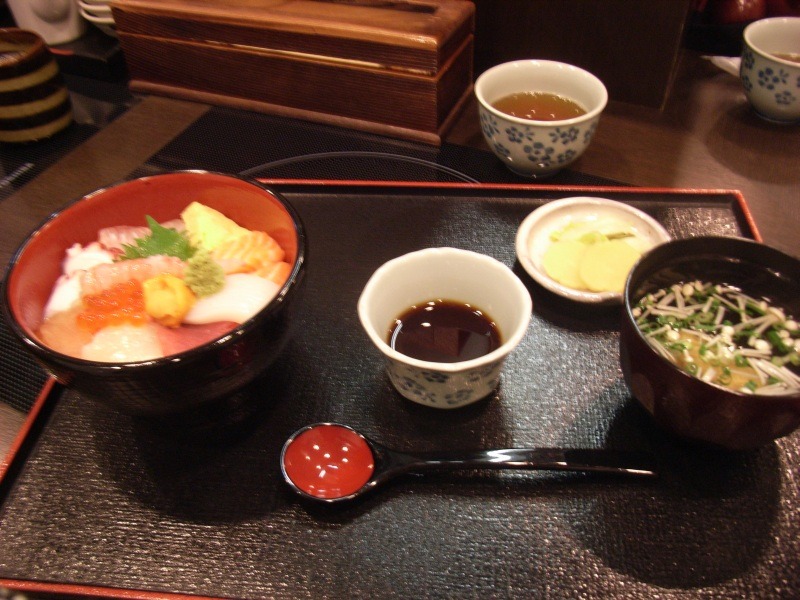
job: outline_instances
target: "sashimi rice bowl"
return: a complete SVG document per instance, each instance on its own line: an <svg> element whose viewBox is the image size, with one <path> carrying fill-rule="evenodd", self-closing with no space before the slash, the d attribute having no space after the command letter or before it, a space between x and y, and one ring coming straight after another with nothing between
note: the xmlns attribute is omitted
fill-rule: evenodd
<svg viewBox="0 0 800 600"><path fill-rule="evenodd" d="M132 414L165 414L178 412L235 392L264 373L282 349L291 326L290 309L303 275L306 241L303 226L294 208L283 197L253 181L204 171L186 171L146 177L110 186L81 198L49 218L18 249L5 278L5 312L12 331L55 378L83 394Z"/></svg>

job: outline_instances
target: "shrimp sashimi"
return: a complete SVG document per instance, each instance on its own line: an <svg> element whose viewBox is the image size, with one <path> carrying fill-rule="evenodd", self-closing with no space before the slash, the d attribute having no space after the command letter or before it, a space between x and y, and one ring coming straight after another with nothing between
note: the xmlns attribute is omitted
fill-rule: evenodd
<svg viewBox="0 0 800 600"><path fill-rule="evenodd" d="M283 260L285 255L284 251L273 238L263 231L249 231L243 234L225 240L212 250L212 257L220 263L226 273L240 273L256 271L263 267Z"/></svg>
<svg viewBox="0 0 800 600"><path fill-rule="evenodd" d="M134 245L137 238L144 238L152 232L149 226L123 226L114 226L101 229L98 233L98 242L104 247L109 250L123 251L123 245ZM162 226L168 228L181 232L185 230L185 225L182 219L174 219L161 223Z"/></svg>
<svg viewBox="0 0 800 600"><path fill-rule="evenodd" d="M81 282L81 295L98 294L116 284L132 280L141 282L161 274L170 274L179 277L183 277L186 265L182 260L176 257L160 255L143 258L121 261L110 264L100 264L82 273Z"/></svg>

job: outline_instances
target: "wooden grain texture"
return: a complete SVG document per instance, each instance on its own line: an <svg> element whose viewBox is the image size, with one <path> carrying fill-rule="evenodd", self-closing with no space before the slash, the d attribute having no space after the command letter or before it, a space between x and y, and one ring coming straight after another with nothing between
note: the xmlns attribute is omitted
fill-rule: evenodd
<svg viewBox="0 0 800 600"><path fill-rule="evenodd" d="M462 0L147 0L117 0L113 7L116 26L119 32L167 39L232 44L276 51L298 52L340 59L370 61L390 68L422 70L432 75L440 70L474 28L474 5Z"/></svg>
<svg viewBox="0 0 800 600"><path fill-rule="evenodd" d="M612 99L649 106L658 107L664 102L673 78L691 0L474 0L476 5L476 72L480 73L493 65L511 60L533 58L557 60L577 65L590 71L604 81Z"/></svg>
<svg viewBox="0 0 800 600"><path fill-rule="evenodd" d="M471 82L472 48L470 40L444 71L433 77L368 68L357 65L332 64L309 59L244 49L217 46L119 33L132 80L252 100L304 110L431 132L437 131L444 115L448 114L458 99ZM446 83L452 90L441 96L438 89Z"/></svg>

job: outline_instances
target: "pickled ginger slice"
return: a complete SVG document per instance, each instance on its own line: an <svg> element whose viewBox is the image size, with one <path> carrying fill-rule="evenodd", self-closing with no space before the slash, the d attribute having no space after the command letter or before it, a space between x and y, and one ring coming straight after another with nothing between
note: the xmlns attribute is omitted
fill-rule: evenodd
<svg viewBox="0 0 800 600"><path fill-rule="evenodd" d="M585 284L580 275L580 266L587 249L587 245L577 240L569 239L553 242L547 249L542 260L544 269L548 276L565 286L575 289L585 289Z"/></svg>
<svg viewBox="0 0 800 600"><path fill-rule="evenodd" d="M591 246L584 255L579 268L579 276L585 283L588 290L595 292L607 291L620 293L623 291L628 274L641 255L638 251L624 240L611 240L609 241Z"/></svg>
<svg viewBox="0 0 800 600"><path fill-rule="evenodd" d="M279 285L258 275L238 273L225 276L225 283L221 291L212 295L199 298L184 319L184 323L193 324L204 324L222 321L231 321L237 323L242 323L255 315L269 303L276 295L280 289Z"/></svg>
<svg viewBox="0 0 800 600"><path fill-rule="evenodd" d="M149 324L137 326L127 324L116 326L107 327L97 332L90 343L84 346L81 354L84 359L102 362L137 362L161 358L164 354L159 339L156 325Z"/></svg>

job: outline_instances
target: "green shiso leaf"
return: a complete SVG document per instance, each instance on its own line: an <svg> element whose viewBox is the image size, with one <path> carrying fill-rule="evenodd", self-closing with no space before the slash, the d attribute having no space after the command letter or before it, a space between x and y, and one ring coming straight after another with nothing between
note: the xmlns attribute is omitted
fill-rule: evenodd
<svg viewBox="0 0 800 600"><path fill-rule="evenodd" d="M194 255L195 249L191 244L187 236L175 229L164 227L147 214L146 218L150 231L149 235L134 240L135 244L123 244L123 253L118 260L128 260L158 255L165 255L177 257L185 261Z"/></svg>

